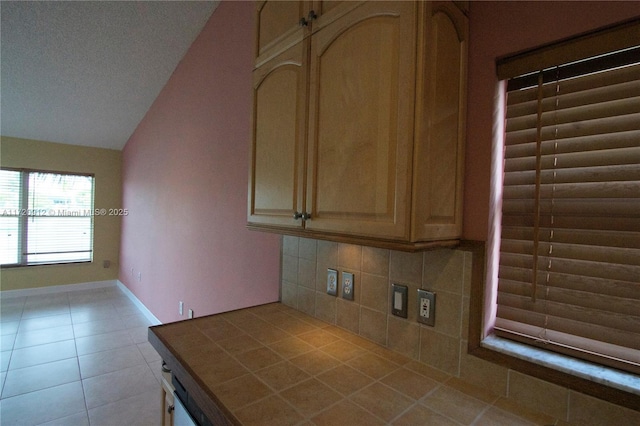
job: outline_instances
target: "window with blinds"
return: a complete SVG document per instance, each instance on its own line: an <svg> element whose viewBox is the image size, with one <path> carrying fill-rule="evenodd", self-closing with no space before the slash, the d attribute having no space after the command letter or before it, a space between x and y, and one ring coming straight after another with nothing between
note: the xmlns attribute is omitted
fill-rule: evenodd
<svg viewBox="0 0 640 426"><path fill-rule="evenodd" d="M626 24L624 44L617 51L603 53L590 34L591 43L566 43L554 51L587 52L595 48L597 54L567 63L543 64L551 55L537 53L498 65L498 74L510 74L506 86L502 220L495 333L500 336L640 374L640 45L640 24Z"/></svg>
<svg viewBox="0 0 640 426"><path fill-rule="evenodd" d="M94 176L36 171L1 169L0 175L0 260L3 266L33 265L92 261L93 251L93 218Z"/></svg>

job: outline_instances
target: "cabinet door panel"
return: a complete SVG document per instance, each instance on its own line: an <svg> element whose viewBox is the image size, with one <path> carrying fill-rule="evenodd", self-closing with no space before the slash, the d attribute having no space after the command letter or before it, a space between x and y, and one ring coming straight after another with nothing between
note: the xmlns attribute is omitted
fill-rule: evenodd
<svg viewBox="0 0 640 426"><path fill-rule="evenodd" d="M256 33L257 41L257 50L256 55L258 64L262 63L270 57L290 47L295 44L303 38L305 29L299 26L300 19L307 16L309 4L304 1L286 1L269 0L257 2L257 29Z"/></svg>
<svg viewBox="0 0 640 426"><path fill-rule="evenodd" d="M459 9L449 2L436 2L427 13L423 61L424 79L421 83L425 89L416 93L424 93L418 101L417 137L415 160L422 161L424 165L416 168L413 199L414 203L414 240L431 240L460 237L462 229L462 195L465 131L465 104L467 19Z"/></svg>
<svg viewBox="0 0 640 426"><path fill-rule="evenodd" d="M301 227L301 221L292 219L294 211L302 211L303 203L304 144L306 117L304 54L305 50L302 42L291 49L254 71L254 88L253 137L249 198L248 222L272 225Z"/></svg>
<svg viewBox="0 0 640 426"><path fill-rule="evenodd" d="M364 0L314 0L312 3L312 9L317 17L312 24L312 31L316 32L327 26L364 2Z"/></svg>
<svg viewBox="0 0 640 426"><path fill-rule="evenodd" d="M373 2L364 4L314 35L311 42L310 95L309 173L307 183L307 211L312 212L312 220L305 225L309 229L366 236L392 238L408 238L408 209L406 205L410 190L411 165L409 161L413 136L413 122L415 55L415 2Z"/></svg>

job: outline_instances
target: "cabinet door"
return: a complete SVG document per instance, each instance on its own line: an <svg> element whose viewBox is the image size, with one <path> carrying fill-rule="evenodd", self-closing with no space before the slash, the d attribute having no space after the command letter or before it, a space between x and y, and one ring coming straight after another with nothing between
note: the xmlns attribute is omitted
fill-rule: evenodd
<svg viewBox="0 0 640 426"><path fill-rule="evenodd" d="M316 32L320 30L324 27L330 24L350 11L362 4L365 0L313 0L311 8L315 17L312 22L312 31Z"/></svg>
<svg viewBox="0 0 640 426"><path fill-rule="evenodd" d="M467 17L451 2L433 2L426 8L425 27L422 35L426 40L418 45L424 46L419 54L420 62L418 67L421 71L416 92L419 96L417 102L416 138L413 201L413 241L423 241L460 238L462 231L462 212L466 102L467 37L468 29Z"/></svg>
<svg viewBox="0 0 640 426"><path fill-rule="evenodd" d="M409 207L411 164L410 157L413 138L416 31L416 2L376 2L365 3L311 36L310 73L309 156L306 205L312 219L305 223L308 230L394 239L409 239Z"/></svg>
<svg viewBox="0 0 640 426"><path fill-rule="evenodd" d="M293 1L264 0L257 2L256 59L256 66L260 65L275 55L289 48L294 45L302 39L308 29L300 24L300 19L308 17L310 3L306 1Z"/></svg>
<svg viewBox="0 0 640 426"><path fill-rule="evenodd" d="M248 216L249 223L291 227L302 227L302 221L293 219L294 212L303 210L304 156L306 125L306 60L307 50L303 41L254 70L253 140L252 144L249 183Z"/></svg>

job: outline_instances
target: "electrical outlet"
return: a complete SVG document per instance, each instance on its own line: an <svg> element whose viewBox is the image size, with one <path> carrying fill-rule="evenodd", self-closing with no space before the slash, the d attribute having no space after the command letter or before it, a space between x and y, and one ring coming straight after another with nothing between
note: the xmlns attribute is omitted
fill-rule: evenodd
<svg viewBox="0 0 640 426"><path fill-rule="evenodd" d="M342 272L342 298L349 300L354 300L354 274L347 272Z"/></svg>
<svg viewBox="0 0 640 426"><path fill-rule="evenodd" d="M338 279L338 272L335 270L331 269L327 269L327 294L335 296L337 295Z"/></svg>
<svg viewBox="0 0 640 426"><path fill-rule="evenodd" d="M189 309L188 312L188 318L191 319L194 317L194 313L192 309Z"/></svg>
<svg viewBox="0 0 640 426"><path fill-rule="evenodd" d="M435 325L435 293L427 291L422 289L418 289L418 317L417 315L418 322L428 325L433 326Z"/></svg>
<svg viewBox="0 0 640 426"><path fill-rule="evenodd" d="M179 301L179 315L182 316L183 316L184 312L183 311L184 305L183 301Z"/></svg>

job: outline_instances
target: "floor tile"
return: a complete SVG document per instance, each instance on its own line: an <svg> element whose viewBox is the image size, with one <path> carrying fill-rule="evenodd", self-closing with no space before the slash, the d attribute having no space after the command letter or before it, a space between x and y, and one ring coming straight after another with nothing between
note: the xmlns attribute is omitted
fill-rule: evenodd
<svg viewBox="0 0 640 426"><path fill-rule="evenodd" d="M37 426L89 426L89 419L86 410L79 413L46 422Z"/></svg>
<svg viewBox="0 0 640 426"><path fill-rule="evenodd" d="M18 330L18 327L20 323L19 321L12 321L10 322L4 322L0 323L0 335L16 334Z"/></svg>
<svg viewBox="0 0 640 426"><path fill-rule="evenodd" d="M69 301L68 294L67 292L61 292L59 293L55 293L27 296L24 306L26 307L24 308L37 306L38 307L59 306L68 305Z"/></svg>
<svg viewBox="0 0 640 426"><path fill-rule="evenodd" d="M36 425L67 416L79 413L86 412L82 386L80 382L78 381L38 391L0 400L0 411L2 414L2 421L3 425Z"/></svg>
<svg viewBox="0 0 640 426"><path fill-rule="evenodd" d="M86 403L88 409L94 408L126 398L142 393L153 390L159 393L157 380L146 363L145 364L82 380L85 391Z"/></svg>
<svg viewBox="0 0 640 426"><path fill-rule="evenodd" d="M77 356L76 347L74 340L63 340L65 341L56 342L42 345L32 346L14 350L9 367L10 370L18 369L70 358L74 358Z"/></svg>
<svg viewBox="0 0 640 426"><path fill-rule="evenodd" d="M148 364L154 375L159 383L162 383L162 360L158 360L160 361L149 362Z"/></svg>
<svg viewBox="0 0 640 426"><path fill-rule="evenodd" d="M117 311L111 305L105 306L84 306L81 308L71 310L71 316L73 324L77 324L98 321L108 321L113 318L117 317Z"/></svg>
<svg viewBox="0 0 640 426"><path fill-rule="evenodd" d="M15 322L20 320L22 316L22 308L16 309L11 308L7 309L2 309L2 311L0 311L0 321L1 323L10 322Z"/></svg>
<svg viewBox="0 0 640 426"><path fill-rule="evenodd" d="M69 303L65 293L61 293L65 296L55 295L48 295L33 297L35 298L28 297L25 303L22 315L22 319L69 313Z"/></svg>
<svg viewBox="0 0 640 426"><path fill-rule="evenodd" d="M151 390L141 394L97 407L89 410L90 426L137 425L143 426L150 425L159 425L161 422L161 399L159 390Z"/></svg>
<svg viewBox="0 0 640 426"><path fill-rule="evenodd" d="M148 425L160 423L160 399L161 360L147 339L150 322L131 300L117 287L110 287L25 297L0 299L0 410L2 424L84 426L104 424L109 425Z"/></svg>
<svg viewBox="0 0 640 426"><path fill-rule="evenodd" d="M129 301L130 302L120 303L115 305L115 307L121 317L124 317L133 315L137 315L141 314L141 312L139 308L133 303Z"/></svg>
<svg viewBox="0 0 640 426"><path fill-rule="evenodd" d="M441 386L427 396L422 400L422 404L434 411L438 412L443 415L464 424L471 424L478 416L482 412L487 409L488 405L478 400L447 386Z"/></svg>
<svg viewBox="0 0 640 426"><path fill-rule="evenodd" d="M21 321L19 327L18 332L37 330L51 328L71 324L71 318L70 314L66 313L65 314L59 315L50 316L42 317L26 318Z"/></svg>
<svg viewBox="0 0 640 426"><path fill-rule="evenodd" d="M141 364L147 364L140 351L136 345L133 345L120 348L99 352L78 357L81 374L83 379L119 370Z"/></svg>
<svg viewBox="0 0 640 426"><path fill-rule="evenodd" d="M16 334L7 334L9 335L4 335L0 336L0 351L8 351L12 350L15 342Z"/></svg>
<svg viewBox="0 0 640 426"><path fill-rule="evenodd" d="M72 358L65 360L57 361L25 368L8 371L2 393L2 398L6 398L18 395L40 390L80 380L80 373L78 367L78 363L76 358Z"/></svg>
<svg viewBox="0 0 640 426"><path fill-rule="evenodd" d="M19 332L16 337L14 349L22 348L50 343L66 340L73 339L74 335L72 327L69 325L65 325L56 327L38 330Z"/></svg>
<svg viewBox="0 0 640 426"><path fill-rule="evenodd" d="M88 336L93 335L102 334L114 331L125 329L125 326L119 318L111 318L107 321L94 321L83 323L77 324L73 324L73 328L74 332L76 338Z"/></svg>
<svg viewBox="0 0 640 426"><path fill-rule="evenodd" d="M139 349L147 363L161 361L161 357L149 342L145 342L137 345Z"/></svg>
<svg viewBox="0 0 640 426"><path fill-rule="evenodd" d="M474 424L478 426L534 426L535 424L515 415L491 406L488 410L486 410Z"/></svg>
<svg viewBox="0 0 640 426"><path fill-rule="evenodd" d="M135 345L134 341L127 330L121 330L107 333L76 338L75 340L76 344L77 352L79 356L127 346Z"/></svg>
<svg viewBox="0 0 640 426"><path fill-rule="evenodd" d="M135 315L128 315L121 318L126 328L148 327L152 325L152 324L145 316L141 314Z"/></svg>
<svg viewBox="0 0 640 426"><path fill-rule="evenodd" d="M12 353L12 351L8 350L10 351L4 351L0 352L0 372L4 372L8 370L8 368L10 361Z"/></svg>
<svg viewBox="0 0 640 426"><path fill-rule="evenodd" d="M26 297L2 297L0 300L0 309L3 309L15 306L19 306L20 307L24 306L25 300L26 302Z"/></svg>
<svg viewBox="0 0 640 426"><path fill-rule="evenodd" d="M137 328L133 328L127 329L130 335L136 344L137 343L143 343L148 341L148 334L149 332L148 327L135 327Z"/></svg>

